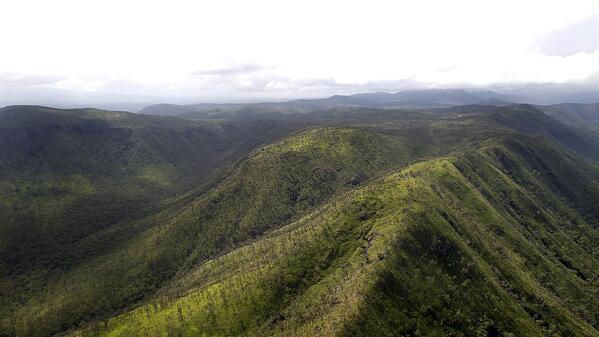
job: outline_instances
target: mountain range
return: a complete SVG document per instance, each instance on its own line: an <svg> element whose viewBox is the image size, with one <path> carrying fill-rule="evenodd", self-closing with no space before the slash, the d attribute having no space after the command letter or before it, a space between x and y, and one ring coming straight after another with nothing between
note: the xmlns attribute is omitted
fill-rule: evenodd
<svg viewBox="0 0 599 337"><path fill-rule="evenodd" d="M362 94L276 103L171 105L148 106L140 114L92 109L60 109L38 106L11 106L0 109L0 336L524 336L599 336L599 142L599 109L596 104L563 104L544 106L513 103L513 98L485 91L440 90Z"/></svg>
<svg viewBox="0 0 599 337"><path fill-rule="evenodd" d="M503 99L512 98L490 91L478 91L468 92L462 89L427 89L425 90L409 90L392 93L385 92L363 93L348 95L335 95L328 98L318 99L302 99L283 102L239 103L228 104L206 103L187 105L162 104L146 106L139 111L144 114L176 116L190 118L229 118L233 117L242 118L248 115L265 113L274 114L284 114L307 113L334 108L351 107L363 107L395 109L400 108L429 108L473 104L503 104Z"/></svg>
<svg viewBox="0 0 599 337"><path fill-rule="evenodd" d="M453 89L417 89L394 92L381 92L361 93L349 95L335 95L327 98L315 99L303 99L279 102L245 103L205 103L185 105L167 104L159 104L146 106L139 111L144 114L177 116L196 119L245 118L254 114L288 114L307 113L335 108L344 108L355 107L385 109L426 109L474 104L499 106L514 103L533 104L540 105L579 104L583 106L591 106L599 102L599 92L579 92L569 93L565 92L551 93L546 93L542 90L536 90L514 89L502 94L492 90L479 89L475 90Z"/></svg>

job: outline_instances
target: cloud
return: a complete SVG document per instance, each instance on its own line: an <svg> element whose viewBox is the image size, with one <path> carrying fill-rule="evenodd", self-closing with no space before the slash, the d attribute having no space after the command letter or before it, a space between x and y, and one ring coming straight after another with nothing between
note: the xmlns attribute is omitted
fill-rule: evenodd
<svg viewBox="0 0 599 337"><path fill-rule="evenodd" d="M190 74L193 76L228 76L244 74L256 72L265 70L271 68L266 66L258 64L253 64L250 63L246 64L238 64L215 68L199 70Z"/></svg>
<svg viewBox="0 0 599 337"><path fill-rule="evenodd" d="M9 72L0 73L0 87L14 86L18 87L43 86L52 85L59 82L65 78L59 76L41 75L21 73Z"/></svg>
<svg viewBox="0 0 599 337"><path fill-rule="evenodd" d="M565 57L581 53L592 53L599 50L599 15L595 15L570 25L562 29L544 34L535 39L532 44L532 48L544 55L553 56L560 56Z"/></svg>

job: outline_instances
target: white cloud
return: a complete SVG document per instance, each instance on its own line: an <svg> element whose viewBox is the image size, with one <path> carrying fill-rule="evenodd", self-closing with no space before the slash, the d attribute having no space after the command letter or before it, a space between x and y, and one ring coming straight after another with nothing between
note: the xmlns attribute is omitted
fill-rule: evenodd
<svg viewBox="0 0 599 337"><path fill-rule="evenodd" d="M549 32L562 30L599 12L599 0L550 1L533 0L479 1L472 0L344 1L287 1L281 0L231 1L53 0L5 0L0 3L0 72L55 79L46 83L20 83L71 90L112 92L140 95L217 97L272 96L281 97L335 93L353 88L377 90L381 84L399 87L421 83L428 85L481 85L512 82L554 82L577 81L599 70L599 54L584 46L583 52L546 52L546 48L530 49L531 44ZM558 50L565 50L559 37L553 41Z"/></svg>
<svg viewBox="0 0 599 337"><path fill-rule="evenodd" d="M232 64L215 68L211 68L199 70L192 72L191 75L202 76L224 76L245 74L249 73L253 73L259 71L269 69L266 66L258 64L249 64Z"/></svg>
<svg viewBox="0 0 599 337"><path fill-rule="evenodd" d="M7 87L32 86L42 86L55 84L63 79L59 76L40 75L21 73L9 72L0 73L0 88Z"/></svg>
<svg viewBox="0 0 599 337"><path fill-rule="evenodd" d="M592 53L599 50L599 15L595 15L569 25L561 29L540 35L533 41L532 45L533 49L537 50L544 55L557 56L569 56L581 53Z"/></svg>

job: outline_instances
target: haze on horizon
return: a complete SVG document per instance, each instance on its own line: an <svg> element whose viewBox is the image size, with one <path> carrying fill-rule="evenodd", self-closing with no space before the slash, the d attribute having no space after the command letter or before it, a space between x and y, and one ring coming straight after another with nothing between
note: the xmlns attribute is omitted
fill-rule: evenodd
<svg viewBox="0 0 599 337"><path fill-rule="evenodd" d="M8 0L0 3L0 47L0 105L70 101L86 104L139 100L144 102L163 101L181 102L299 98L372 91L394 91L403 89L437 87L496 88L502 90L525 86L538 87L556 86L581 91L599 90L599 1L587 0L555 1L378 1L181 1L140 1Z"/></svg>

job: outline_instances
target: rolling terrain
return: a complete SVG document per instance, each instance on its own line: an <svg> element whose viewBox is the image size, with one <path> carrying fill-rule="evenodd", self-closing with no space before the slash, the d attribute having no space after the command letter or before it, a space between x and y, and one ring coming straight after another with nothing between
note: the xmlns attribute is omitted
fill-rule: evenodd
<svg viewBox="0 0 599 337"><path fill-rule="evenodd" d="M424 110L342 107L269 118L264 115L228 121L203 121L87 109L65 110L27 106L3 108L0 112L1 215L0 222L0 336L234 336L392 336L599 336L599 317L594 309L599 305L599 199L598 138L576 125L563 123L533 106L508 104L500 106L476 105Z"/></svg>
<svg viewBox="0 0 599 337"><path fill-rule="evenodd" d="M191 119L242 119L251 118L257 115L266 115L273 116L293 114L303 114L336 108L383 108L387 109L416 108L433 108L477 104L500 105L504 104L511 98L491 91L476 91L468 92L462 89L424 89L420 90L406 90L393 93L384 92L355 94L351 95L335 95L327 98L315 99L303 99L280 102L240 103L232 104L206 103L186 105L164 104L151 105L143 108L139 111L144 114L174 116Z"/></svg>

